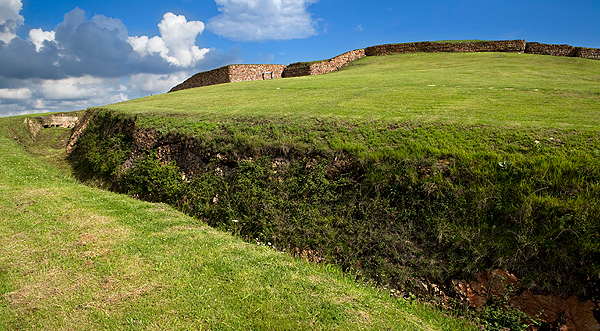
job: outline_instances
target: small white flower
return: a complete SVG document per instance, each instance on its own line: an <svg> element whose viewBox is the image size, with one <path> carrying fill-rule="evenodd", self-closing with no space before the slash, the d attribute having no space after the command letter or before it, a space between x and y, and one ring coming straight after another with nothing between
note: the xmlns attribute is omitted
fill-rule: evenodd
<svg viewBox="0 0 600 331"><path fill-rule="evenodd" d="M533 141L536 143L534 144L538 144L541 142L538 140Z"/></svg>
<svg viewBox="0 0 600 331"><path fill-rule="evenodd" d="M232 220L232 222L236 223L240 221L238 220Z"/></svg>

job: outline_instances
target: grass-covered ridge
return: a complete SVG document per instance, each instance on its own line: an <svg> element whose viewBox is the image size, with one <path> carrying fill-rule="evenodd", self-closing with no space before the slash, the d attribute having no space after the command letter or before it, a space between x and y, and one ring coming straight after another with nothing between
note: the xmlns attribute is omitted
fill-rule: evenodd
<svg viewBox="0 0 600 331"><path fill-rule="evenodd" d="M328 75L203 87L106 106L96 117L72 159L82 173L103 173L114 188L151 200L167 201L215 226L239 233L247 238L273 242L280 248L317 252L318 257L381 282L404 287L420 276L442 284L487 268L504 268L516 274L525 286L539 291L597 297L600 274L599 220L600 210L600 143L598 139L600 115L600 62L586 59L499 53L423 53L364 58L343 70ZM163 145L184 141L203 162L205 171L182 180L176 163L162 164L156 151L144 150L136 168L121 174L121 167L134 143L135 130L154 130ZM117 132L111 123L119 119L132 121L134 130Z"/></svg>
<svg viewBox="0 0 600 331"><path fill-rule="evenodd" d="M153 127L188 127L198 122L202 131L202 120L215 120L232 116L267 116L271 118L283 117L287 120L313 118L336 118L399 122L408 120L426 122L543 128L597 128L600 120L597 113L600 62L577 58L566 58L506 53L420 53L377 57L366 57L337 72L322 76L281 79L262 82L243 82L178 91L176 95L162 94L109 106L114 110L122 110L134 115L169 114L160 120L147 115L141 121L156 121L148 124Z"/></svg>
<svg viewBox="0 0 600 331"><path fill-rule="evenodd" d="M311 264L274 251L268 247L249 244L182 214L163 204L153 204L81 185L64 172L25 151L23 144L37 156L43 148L49 153L59 153L65 129L47 129L39 134L36 142L31 141L20 117L2 119L0 126L0 278L0 330L330 330L334 329L349 330L454 330L472 328L467 321L445 316L435 309L390 297L390 293L357 283L330 266Z"/></svg>

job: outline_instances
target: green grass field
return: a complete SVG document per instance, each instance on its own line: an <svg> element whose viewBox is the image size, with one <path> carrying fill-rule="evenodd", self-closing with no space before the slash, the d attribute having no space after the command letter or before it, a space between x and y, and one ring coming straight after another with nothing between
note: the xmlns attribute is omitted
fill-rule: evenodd
<svg viewBox="0 0 600 331"><path fill-rule="evenodd" d="M312 264L275 251L269 247L249 244L182 214L165 205L149 203L78 184L56 161L64 158L64 139L69 129L44 129L35 142L30 141L20 118L3 118L0 127L0 270L0 330L352 330L446 330L467 329L471 327L466 320L444 316L439 310L389 296L391 292L358 283L331 266ZM39 155L53 154L53 164Z"/></svg>
<svg viewBox="0 0 600 331"><path fill-rule="evenodd" d="M303 121L308 118L398 122L413 121L429 123L506 126L534 128L581 129L597 129L599 124L598 107L600 100L600 62L585 59L503 53L420 53L378 57L368 57L355 62L343 70L326 75L255 82L233 83L187 90L128 101L108 107L133 114L160 115L161 119L148 125L188 126L201 121L221 120L230 116L284 118L288 121Z"/></svg>

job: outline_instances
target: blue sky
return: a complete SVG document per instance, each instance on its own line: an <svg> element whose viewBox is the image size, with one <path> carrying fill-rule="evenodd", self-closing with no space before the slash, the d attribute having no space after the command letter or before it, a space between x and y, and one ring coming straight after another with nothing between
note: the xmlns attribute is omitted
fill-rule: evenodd
<svg viewBox="0 0 600 331"><path fill-rule="evenodd" d="M77 110L164 92L195 73L233 63L270 63L285 64L329 58L350 50L386 43L438 40L474 39L495 40L514 39L600 48L600 0L551 1L479 0L444 1L440 0L405 1L309 0L179 0L163 1L153 0L105 1L75 0L0 0L0 116L57 111Z"/></svg>

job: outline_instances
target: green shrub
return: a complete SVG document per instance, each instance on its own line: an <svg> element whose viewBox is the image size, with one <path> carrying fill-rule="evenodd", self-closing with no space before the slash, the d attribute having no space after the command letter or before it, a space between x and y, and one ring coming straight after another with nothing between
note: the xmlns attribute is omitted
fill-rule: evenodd
<svg viewBox="0 0 600 331"><path fill-rule="evenodd" d="M69 157L70 164L72 164L77 176L84 181L95 180L103 180L110 186L120 174L122 164L126 161L130 154L133 140L131 131L133 124L133 119L120 116L112 112L102 111L95 111L84 133L78 141L76 147Z"/></svg>
<svg viewBox="0 0 600 331"><path fill-rule="evenodd" d="M175 162L164 164L159 160L155 153L151 152L136 160L133 166L118 177L118 181L121 191L141 199L154 202L162 202L175 205L179 199L183 181L181 176L180 171Z"/></svg>

